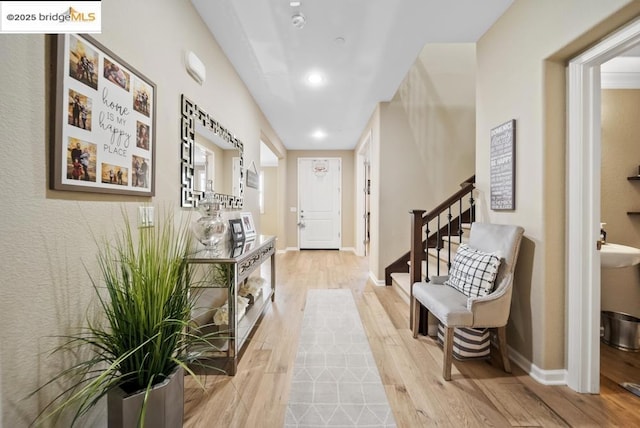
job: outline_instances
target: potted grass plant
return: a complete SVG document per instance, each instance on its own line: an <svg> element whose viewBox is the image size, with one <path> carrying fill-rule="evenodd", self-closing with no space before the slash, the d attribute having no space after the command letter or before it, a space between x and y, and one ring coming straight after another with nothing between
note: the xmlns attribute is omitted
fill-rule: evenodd
<svg viewBox="0 0 640 428"><path fill-rule="evenodd" d="M166 211L154 227L136 229L123 211L124 225L116 238L99 240L97 257L100 279L90 278L104 316L102 322L91 322L78 333L68 337L54 352L71 352L88 356L57 375L38 390L63 379L72 385L44 409L37 419L38 423L69 409L74 412L73 425L102 398L108 396L109 427L181 427L183 416L183 376L185 370L193 375L187 365L187 348L195 342L205 340L200 336L189 334L189 321L194 300L189 291L190 265L185 262L185 257L193 251L192 235L187 225L176 225L174 216Z"/></svg>

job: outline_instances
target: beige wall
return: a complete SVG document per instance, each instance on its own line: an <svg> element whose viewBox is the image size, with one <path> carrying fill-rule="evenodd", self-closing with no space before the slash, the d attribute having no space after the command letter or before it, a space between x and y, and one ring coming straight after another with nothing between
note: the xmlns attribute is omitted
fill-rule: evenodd
<svg viewBox="0 0 640 428"><path fill-rule="evenodd" d="M275 234L277 236L276 245L277 250L285 250L287 241L286 230L286 217L285 213L288 211L286 194L287 186L287 150L272 129L269 129L270 132L264 131L261 136L261 140L272 152L278 159L277 174L275 186L276 200L276 206L278 213Z"/></svg>
<svg viewBox="0 0 640 428"><path fill-rule="evenodd" d="M620 89L602 90L602 112L601 119L602 131L601 208L601 222L606 222L607 242L615 243L640 248L640 216L629 216L626 211L640 211L640 181L629 181L626 177L638 175L640 162L640 120L640 90ZM625 268L601 269L601 295L602 309L626 313L640 318L640 269L636 266Z"/></svg>
<svg viewBox="0 0 640 428"><path fill-rule="evenodd" d="M285 212L287 248L298 248L297 212L291 212L290 207L298 208L298 158L340 158L342 166L342 241L341 248L354 248L354 213L355 206L354 197L354 185L355 181L354 170L354 151L346 151L316 150L312 151L291 150L287 152L287 180L286 193L287 203Z"/></svg>
<svg viewBox="0 0 640 428"><path fill-rule="evenodd" d="M384 280L384 268L409 250L410 218L408 211L412 209L431 209L459 188L459 183L474 174L475 86L475 46L471 44L426 44L391 101L379 105L363 135L373 130L372 155L372 207L370 271L377 281Z"/></svg>
<svg viewBox="0 0 640 428"><path fill-rule="evenodd" d="M102 4L103 32L94 37L157 84L156 151L156 196L152 198L131 197L48 190L49 148L48 98L51 89L46 83L48 41L44 35L0 35L0 74L3 83L0 87L0 137L2 146L6 148L0 156L3 183L0 187L0 237L0 270L2 276L0 302L0 326L2 337L0 364L1 425L7 427L26 427L50 398L51 394L41 394L25 400L27 395L62 367L63 360L46 355L56 340L51 338L82 325L86 315L92 315L93 290L85 270L96 273L95 248L90 232L101 236L112 232L115 224L119 223L121 206L131 213L144 201L182 212L178 207L180 183L180 96L182 92L198 103L244 142L247 164L254 160L259 164L259 140L262 131L268 133L272 141L280 142L240 79L196 13L188 0L158 0L151 9L147 3L113 0ZM207 67L209 79L201 87L185 71L183 57L186 50L194 50ZM105 426L104 405L100 404L81 426ZM249 190L246 195L246 208L258 217L257 193ZM62 420L56 426L68 426L68 421Z"/></svg>
<svg viewBox="0 0 640 428"><path fill-rule="evenodd" d="M540 369L559 369L565 367L565 245L565 196L565 62L640 12L640 2L617 0L604 2L597 0L541 0L537 1L517 0L477 43L476 166L478 196L478 212L481 220L522 225L525 229L525 237L518 265L508 335L510 346ZM504 212L492 211L488 208L489 189L489 131L509 119L516 119L516 210Z"/></svg>
<svg viewBox="0 0 640 428"><path fill-rule="evenodd" d="M264 206L264 213L260 215L260 233L267 235L277 235L278 231L278 218L282 215L279 211L278 200L278 167L262 167L261 171L263 172Z"/></svg>

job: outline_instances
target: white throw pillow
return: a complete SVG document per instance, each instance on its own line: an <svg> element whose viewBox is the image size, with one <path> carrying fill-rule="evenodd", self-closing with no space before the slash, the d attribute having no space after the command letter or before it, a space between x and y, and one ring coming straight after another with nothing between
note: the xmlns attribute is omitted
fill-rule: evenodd
<svg viewBox="0 0 640 428"><path fill-rule="evenodd" d="M461 244L457 251L449 271L449 277L445 284L453 287L469 297L475 297L484 296L492 292L494 288L497 273L501 260L498 253L488 253L477 250L470 247L466 244Z"/></svg>

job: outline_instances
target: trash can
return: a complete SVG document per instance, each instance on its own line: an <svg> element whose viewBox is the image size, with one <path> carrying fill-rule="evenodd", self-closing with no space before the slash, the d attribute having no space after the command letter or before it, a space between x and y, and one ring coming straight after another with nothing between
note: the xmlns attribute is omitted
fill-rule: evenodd
<svg viewBox="0 0 640 428"><path fill-rule="evenodd" d="M615 348L627 351L640 351L640 319L630 315L618 312L606 311L601 311L601 324L604 330L602 338L603 342Z"/></svg>

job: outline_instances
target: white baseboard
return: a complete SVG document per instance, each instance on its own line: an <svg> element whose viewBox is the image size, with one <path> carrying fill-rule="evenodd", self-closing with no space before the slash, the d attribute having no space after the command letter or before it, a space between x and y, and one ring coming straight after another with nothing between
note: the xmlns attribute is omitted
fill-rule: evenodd
<svg viewBox="0 0 640 428"><path fill-rule="evenodd" d="M386 285L384 280L378 280L374 273L370 271L369 273L369 277L370 279L374 284L375 285L380 286L384 286Z"/></svg>
<svg viewBox="0 0 640 428"><path fill-rule="evenodd" d="M512 348L509 346L509 356L511 360L526 372L536 381L544 385L567 385L567 369L545 370L541 369L532 363Z"/></svg>
<svg viewBox="0 0 640 428"><path fill-rule="evenodd" d="M284 252L293 251L300 251L300 248L296 247L288 247L283 250L279 250ZM351 247L343 247L338 250L340 251L350 251L356 253L355 248Z"/></svg>
<svg viewBox="0 0 640 428"><path fill-rule="evenodd" d="M285 254L287 251L287 249L280 249L282 250L278 250L277 249L276 254Z"/></svg>

